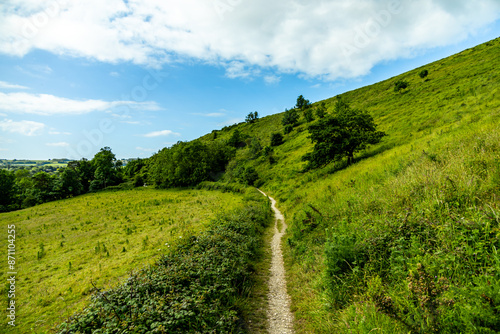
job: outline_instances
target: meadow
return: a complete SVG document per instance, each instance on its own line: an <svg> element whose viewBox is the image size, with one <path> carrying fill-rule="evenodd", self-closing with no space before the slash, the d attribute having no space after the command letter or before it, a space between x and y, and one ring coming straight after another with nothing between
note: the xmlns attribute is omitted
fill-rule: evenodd
<svg viewBox="0 0 500 334"><path fill-rule="evenodd" d="M19 211L0 214L0 222L3 227L14 224L16 228L17 269L16 302L17 325L14 331L2 321L0 331L18 333L45 333L87 304L95 287L107 289L118 285L134 271L152 264L162 255L167 253L183 239L205 230L209 221L216 216L243 206L243 194L203 190L157 190L142 187L127 191L110 191L85 195L65 200L48 203ZM6 304L8 286L4 283L1 295L2 304ZM2 239L2 248L6 249L6 238ZM0 279L6 281L4 270Z"/></svg>

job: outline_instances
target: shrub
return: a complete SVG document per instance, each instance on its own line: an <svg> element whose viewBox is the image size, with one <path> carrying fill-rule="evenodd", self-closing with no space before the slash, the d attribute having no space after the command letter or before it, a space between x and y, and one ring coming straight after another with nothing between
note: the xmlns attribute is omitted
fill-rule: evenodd
<svg viewBox="0 0 500 334"><path fill-rule="evenodd" d="M395 92L399 92L399 93L409 87L409 83L406 81L402 80L398 80L394 85L395 85L394 90Z"/></svg>
<svg viewBox="0 0 500 334"><path fill-rule="evenodd" d="M273 133L271 136L271 146L278 146L282 144L283 144L283 135L280 133Z"/></svg>

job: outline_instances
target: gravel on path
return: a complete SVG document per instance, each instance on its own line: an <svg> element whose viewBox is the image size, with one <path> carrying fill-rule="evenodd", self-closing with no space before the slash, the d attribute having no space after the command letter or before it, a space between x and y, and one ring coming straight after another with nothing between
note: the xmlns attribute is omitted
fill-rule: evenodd
<svg viewBox="0 0 500 334"><path fill-rule="evenodd" d="M268 197L271 201L273 210L275 215L275 230L273 238L271 242L272 256L271 268L270 269L271 273L269 282L268 307L267 313L269 326L267 331L271 334L281 334L294 333L293 326L293 315L290 310L291 299L287 292L285 273L283 258L281 247L281 239L285 232L287 227L283 215L276 207L276 201L259 190L263 195ZM279 232L278 225L279 220L282 224L282 228Z"/></svg>

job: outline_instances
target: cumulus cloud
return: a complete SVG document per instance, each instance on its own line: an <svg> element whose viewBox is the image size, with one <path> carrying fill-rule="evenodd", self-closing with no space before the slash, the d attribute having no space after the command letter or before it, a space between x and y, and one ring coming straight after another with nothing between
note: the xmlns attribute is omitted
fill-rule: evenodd
<svg viewBox="0 0 500 334"><path fill-rule="evenodd" d="M154 102L117 101L89 100L77 100L59 97L53 95L43 94L30 94L22 92L12 93L0 93L0 110L8 112L23 114L32 114L49 116L50 115L76 115L89 113L95 111L105 111L120 107L127 107L132 109L149 110L160 110L161 108Z"/></svg>
<svg viewBox="0 0 500 334"><path fill-rule="evenodd" d="M458 42L476 30L500 18L500 2L496 0L469 1L465 0L352 0L317 0L247 1L221 0L213 1L199 0L147 1L143 0L73 1L18 0L6 2L0 10L0 52L10 55L23 56L36 48L57 54L83 57L111 63L126 62L151 66L160 66L166 62L193 59L225 67L229 78L248 78L272 71L276 73L296 73L333 80L339 77L354 77L366 74L375 64L388 60L411 56L417 51Z"/></svg>
<svg viewBox="0 0 500 334"><path fill-rule="evenodd" d="M37 122L24 120L20 121L15 121L7 119L2 120L4 121L0 121L0 129L5 132L16 133L27 136L35 136L41 134L42 130L45 128L45 124Z"/></svg>
<svg viewBox="0 0 500 334"><path fill-rule="evenodd" d="M151 132L147 134L141 135L144 137L151 138L153 137L168 136L172 135L179 136L181 135L178 133L176 133L170 130L160 130L162 131L157 131Z"/></svg>

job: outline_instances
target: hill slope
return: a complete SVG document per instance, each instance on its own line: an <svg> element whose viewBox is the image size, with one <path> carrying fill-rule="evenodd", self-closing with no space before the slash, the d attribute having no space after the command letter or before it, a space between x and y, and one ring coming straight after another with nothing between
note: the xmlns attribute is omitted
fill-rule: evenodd
<svg viewBox="0 0 500 334"><path fill-rule="evenodd" d="M290 225L285 248L290 289L299 332L367 332L378 327L382 332L455 331L472 332L481 328L484 333L499 330L495 315L500 304L500 295L490 288L500 286L499 237L500 113L500 38L458 54L373 85L342 94L343 99L371 114L381 130L389 134L381 142L360 153L355 164L347 168L345 163L333 163L321 169L305 172L302 156L312 150L304 117L292 132L284 135L284 143L266 155L258 149L270 145L271 133L283 133L282 114L265 117L253 123L239 124L205 136L201 140L227 140L238 129L246 138L247 147L238 150L225 175L226 180L236 180L245 168L253 167L261 178L256 184L277 199ZM394 82L404 79L411 84L404 93L394 92ZM430 71L427 80L421 79L418 74L424 68ZM336 97L324 101L331 113ZM413 288L418 284L427 286L423 291Z"/></svg>

